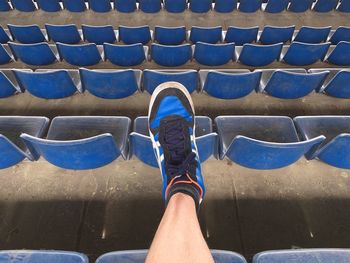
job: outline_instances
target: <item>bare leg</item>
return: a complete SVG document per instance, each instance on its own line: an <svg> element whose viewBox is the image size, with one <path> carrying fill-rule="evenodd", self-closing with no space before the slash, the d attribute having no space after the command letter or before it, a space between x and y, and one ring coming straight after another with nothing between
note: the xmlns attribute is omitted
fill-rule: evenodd
<svg viewBox="0 0 350 263"><path fill-rule="evenodd" d="M202 235L197 217L195 203L192 197L182 193L178 193L171 197L166 210L157 231L145 263L198 263L214 263L211 253Z"/></svg>

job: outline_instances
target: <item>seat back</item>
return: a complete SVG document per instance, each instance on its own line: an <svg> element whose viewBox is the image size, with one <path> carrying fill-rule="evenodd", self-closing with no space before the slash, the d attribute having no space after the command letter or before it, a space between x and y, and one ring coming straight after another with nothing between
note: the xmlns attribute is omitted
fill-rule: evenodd
<svg viewBox="0 0 350 263"><path fill-rule="evenodd" d="M344 41L350 42L350 27L339 26L336 30L332 35L329 40L333 45L337 45L339 42Z"/></svg>
<svg viewBox="0 0 350 263"><path fill-rule="evenodd" d="M36 66L53 64L53 63L57 61L57 59L53 51L47 43L27 44L19 44L11 42L9 42L9 46L15 59L17 60L19 59L26 64L31 65L36 65Z"/></svg>
<svg viewBox="0 0 350 263"><path fill-rule="evenodd" d="M11 10L11 6L9 4L8 0L0 0L0 11L3 12L9 11Z"/></svg>
<svg viewBox="0 0 350 263"><path fill-rule="evenodd" d="M340 3L337 9L338 11L343 12L350 12L350 0L344 0L340 1Z"/></svg>
<svg viewBox="0 0 350 263"><path fill-rule="evenodd" d="M170 67L180 66L186 64L192 57L192 50L191 45L187 44L180 45L176 46L168 46L156 44L155 43L151 45L151 56L152 60L159 65L163 66Z"/></svg>
<svg viewBox="0 0 350 263"><path fill-rule="evenodd" d="M135 11L137 7L136 6L136 0L114 0L114 7L117 11L121 12L126 13L134 12Z"/></svg>
<svg viewBox="0 0 350 263"><path fill-rule="evenodd" d="M128 45L117 45L105 43L103 47L104 47L104 49L105 59L110 61L112 63L119 66L129 67L138 65L142 63L146 60L146 56L148 49L148 47L144 47L141 43Z"/></svg>
<svg viewBox="0 0 350 263"><path fill-rule="evenodd" d="M9 35L6 32L3 28L4 27L0 26L0 44L5 44L9 41L10 41Z"/></svg>
<svg viewBox="0 0 350 263"><path fill-rule="evenodd" d="M8 27L13 39L21 43L26 44L31 44L35 43L46 42L47 40L38 26L39 25L24 25L26 26L13 25L9 24Z"/></svg>
<svg viewBox="0 0 350 263"><path fill-rule="evenodd" d="M61 60L65 60L67 62L72 65L79 66L90 66L98 64L101 60L101 56L99 51L96 45L92 43L88 44L73 45L61 43L56 43L59 55Z"/></svg>
<svg viewBox="0 0 350 263"><path fill-rule="evenodd" d="M32 12L36 10L36 8L33 1L31 0L10 0L13 7L15 9L22 12Z"/></svg>
<svg viewBox="0 0 350 263"><path fill-rule="evenodd" d="M192 12L199 13L205 13L209 11L212 7L212 0L189 0L189 7Z"/></svg>
<svg viewBox="0 0 350 263"><path fill-rule="evenodd" d="M6 64L10 62L12 59L8 52L7 51L4 47L4 46L0 44L0 65L2 64Z"/></svg>
<svg viewBox="0 0 350 263"><path fill-rule="evenodd" d="M289 0L268 0L267 3L265 10L266 12L273 13L279 13L287 9L289 2Z"/></svg>
<svg viewBox="0 0 350 263"><path fill-rule="evenodd" d="M296 35L294 39L294 41L306 43L315 43L313 44L321 43L327 41L328 35L329 35L331 30L331 26L327 27L310 27L302 26Z"/></svg>
<svg viewBox="0 0 350 263"><path fill-rule="evenodd" d="M81 37L76 25L72 24L62 25L44 24L48 35L49 40L53 41L54 42L58 42L66 44L77 44L81 41Z"/></svg>
<svg viewBox="0 0 350 263"><path fill-rule="evenodd" d="M141 43L145 45L151 41L151 32L149 26L133 27L120 26L119 29L119 40L125 43L126 44L134 44Z"/></svg>
<svg viewBox="0 0 350 263"><path fill-rule="evenodd" d="M234 11L237 7L237 0L216 0L215 3L215 7L214 7L216 12L222 13L226 13Z"/></svg>
<svg viewBox="0 0 350 263"><path fill-rule="evenodd" d="M290 0L290 4L288 8L289 11L294 12L304 12L311 8L313 1L314 0Z"/></svg>
<svg viewBox="0 0 350 263"><path fill-rule="evenodd" d="M333 10L337 7L338 1L339 0L317 0L316 2L313 10L317 12L329 12Z"/></svg>
<svg viewBox="0 0 350 263"><path fill-rule="evenodd" d="M0 98L5 98L13 95L18 92L21 92L20 88L18 86L16 78L14 76L12 71L10 70L1 70L0 73Z"/></svg>
<svg viewBox="0 0 350 263"><path fill-rule="evenodd" d="M247 27L249 28L236 27L230 26L227 31L225 37L225 42L230 43L235 43L236 46L240 46L245 44L248 43L256 42L259 29L259 27Z"/></svg>
<svg viewBox="0 0 350 263"><path fill-rule="evenodd" d="M103 45L103 43L109 43L114 44L117 40L116 34L113 27L110 25L102 26L98 26L82 25L82 29L84 40L91 43L95 43L97 45Z"/></svg>
<svg viewBox="0 0 350 263"><path fill-rule="evenodd" d="M65 8L66 9L71 12L84 12L86 9L86 5L85 0L62 0Z"/></svg>
<svg viewBox="0 0 350 263"><path fill-rule="evenodd" d="M191 28L189 40L194 44L198 43L196 42L201 42L215 44L222 41L222 26L216 27L207 28L203 27L198 27L194 26Z"/></svg>
<svg viewBox="0 0 350 263"><path fill-rule="evenodd" d="M195 58L197 62L203 65L213 66L217 66L226 64L233 60L235 60L235 47L234 43L220 44L210 44L201 42L197 42L195 46L194 54L194 58Z"/></svg>
<svg viewBox="0 0 350 263"><path fill-rule="evenodd" d="M267 45L244 44L242 49L239 55L239 60L242 64L250 66L260 67L262 66L266 66L279 59L281 52L283 44L281 43L276 43L278 44L268 45Z"/></svg>
<svg viewBox="0 0 350 263"><path fill-rule="evenodd" d="M111 11L111 4L110 0L88 0L89 6L89 8L95 12L103 13Z"/></svg>
<svg viewBox="0 0 350 263"><path fill-rule="evenodd" d="M265 26L260 36L259 41L260 42L265 45L268 45L280 43L285 43L291 41L292 39L295 28L294 24L293 26L280 27L270 26Z"/></svg>
<svg viewBox="0 0 350 263"><path fill-rule="evenodd" d="M262 4L262 0L240 0L239 9L239 11L247 13L250 13L255 12L260 9Z"/></svg>
<svg viewBox="0 0 350 263"><path fill-rule="evenodd" d="M163 27L157 26L156 25L155 30L154 40L158 43L162 45L179 45L186 41L187 36L187 32L185 27Z"/></svg>
<svg viewBox="0 0 350 263"><path fill-rule="evenodd" d="M350 42L342 41L340 42L339 42L335 48L330 54L327 59L327 61L333 64L338 65L345 66L349 66L350 64Z"/></svg>
<svg viewBox="0 0 350 263"><path fill-rule="evenodd" d="M350 80L350 71L347 69L342 70L338 70L326 69L331 71L328 77L324 84L324 88L320 91L324 92L329 95L338 98L342 98L346 99L350 98L350 90L349 86Z"/></svg>
<svg viewBox="0 0 350 263"><path fill-rule="evenodd" d="M61 8L59 0L36 0L37 3L39 8L44 11L47 12L56 12L61 11Z"/></svg>
<svg viewBox="0 0 350 263"><path fill-rule="evenodd" d="M166 11L173 13L180 13L185 11L187 7L187 0L164 0L164 7Z"/></svg>
<svg viewBox="0 0 350 263"><path fill-rule="evenodd" d="M146 13L156 13L160 11L161 9L161 0L143 0L139 2L139 6L140 10Z"/></svg>

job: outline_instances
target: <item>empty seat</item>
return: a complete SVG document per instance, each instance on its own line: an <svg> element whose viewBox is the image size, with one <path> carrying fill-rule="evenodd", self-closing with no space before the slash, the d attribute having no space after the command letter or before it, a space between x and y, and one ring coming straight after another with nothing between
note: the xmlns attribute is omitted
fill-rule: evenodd
<svg viewBox="0 0 350 263"><path fill-rule="evenodd" d="M86 255L79 253L75 252L61 251L46 251L42 250L38 251L32 250L10 250L8 251L0 251L0 263L15 262L20 262L24 261L27 263L51 262L54 263L88 263L88 259Z"/></svg>
<svg viewBox="0 0 350 263"><path fill-rule="evenodd" d="M22 92L14 75L12 71L13 70L8 70L4 69L0 71L0 98L5 98L13 95L19 92Z"/></svg>
<svg viewBox="0 0 350 263"><path fill-rule="evenodd" d="M173 13L180 13L185 11L187 7L187 0L164 0L164 7L166 11Z"/></svg>
<svg viewBox="0 0 350 263"><path fill-rule="evenodd" d="M337 9L338 11L343 12L350 12L350 0L341 0L339 5Z"/></svg>
<svg viewBox="0 0 350 263"><path fill-rule="evenodd" d="M313 1L314 0L290 0L290 4L288 8L289 11L294 12L304 12L311 8Z"/></svg>
<svg viewBox="0 0 350 263"><path fill-rule="evenodd" d="M114 7L117 11L121 12L126 13L134 12L135 11L137 7L136 4L136 0L114 0Z"/></svg>
<svg viewBox="0 0 350 263"><path fill-rule="evenodd" d="M283 99L294 99L301 98L307 95L312 92L320 89L323 83L327 77L330 71L323 71L315 73L307 73L307 71L303 69L294 69L292 70L263 70L262 74L260 90L261 92L265 92L271 96Z"/></svg>
<svg viewBox="0 0 350 263"><path fill-rule="evenodd" d="M337 7L338 1L339 0L317 0L314 6L313 10L317 12L329 12L333 10Z"/></svg>
<svg viewBox="0 0 350 263"><path fill-rule="evenodd" d="M192 12L199 13L205 13L209 11L212 7L212 0L189 0L189 7Z"/></svg>
<svg viewBox="0 0 350 263"><path fill-rule="evenodd" d="M330 46L330 43L313 44L296 42L292 42L290 46L283 49L281 57L282 57L283 61L290 65L299 66L304 66L313 64L320 60L324 60L325 57Z"/></svg>
<svg viewBox="0 0 350 263"><path fill-rule="evenodd" d="M9 63L12 59L8 52L4 47L4 46L0 44L0 65Z"/></svg>
<svg viewBox="0 0 350 263"><path fill-rule="evenodd" d="M104 50L105 60L109 60L112 63L119 66L128 67L135 66L140 64L144 62L146 59L148 51L148 47L147 46L143 46L141 43L129 45L117 45L105 43L104 46L103 44Z"/></svg>
<svg viewBox="0 0 350 263"><path fill-rule="evenodd" d="M95 96L100 98L109 99L119 99L127 97L132 95L138 90L140 86L141 74L141 70L96 70L80 69L80 74L82 86L83 89L88 91Z"/></svg>
<svg viewBox="0 0 350 263"><path fill-rule="evenodd" d="M280 27L270 26L265 26L260 36L259 41L261 43L265 45L268 45L280 43L285 43L291 41L292 39L295 28L294 24L293 26Z"/></svg>
<svg viewBox="0 0 350 263"><path fill-rule="evenodd" d="M81 93L80 82L78 71L56 70L37 70L34 72L29 71L15 70L14 73L21 89L27 91L31 94L37 97L45 99L59 99L71 96L79 90Z"/></svg>
<svg viewBox="0 0 350 263"><path fill-rule="evenodd" d="M10 38L9 36L5 30L1 25L0 28L0 44L6 44L9 40L10 42Z"/></svg>
<svg viewBox="0 0 350 263"><path fill-rule="evenodd" d="M140 0L139 2L139 6L140 10L146 13L156 13L160 11L161 9L161 0Z"/></svg>
<svg viewBox="0 0 350 263"><path fill-rule="evenodd" d="M350 42L342 41L340 41L332 51L326 60L332 64L344 66L349 66L350 64Z"/></svg>
<svg viewBox="0 0 350 263"><path fill-rule="evenodd" d="M296 34L295 38L292 40L294 41L306 43L314 43L314 44L323 42L327 41L328 36L331 30L331 26L327 27L304 27L304 26L300 28L300 29Z"/></svg>
<svg viewBox="0 0 350 263"><path fill-rule="evenodd" d="M215 27L201 27L193 26L191 29L189 39L193 44L200 42L215 44L222 41L222 28L221 26Z"/></svg>
<svg viewBox="0 0 350 263"><path fill-rule="evenodd" d="M76 44L80 42L81 41L81 37L76 25L72 24L64 25L59 25L45 24L46 32L47 30L48 39L54 42L59 42L67 44Z"/></svg>
<svg viewBox="0 0 350 263"><path fill-rule="evenodd" d="M36 0L37 3L39 8L44 11L49 12L56 12L61 11L61 7L60 2L59 0Z"/></svg>
<svg viewBox="0 0 350 263"><path fill-rule="evenodd" d="M215 119L220 139L220 159L227 157L238 164L248 168L259 169L275 169L290 165L296 161L312 148L322 143L325 137L321 136L310 140L300 141L292 120L289 117L279 116L221 116Z"/></svg>
<svg viewBox="0 0 350 263"><path fill-rule="evenodd" d="M42 139L26 134L22 134L21 137L30 149L33 155L37 158L41 156L54 165L66 169L81 170L90 169L94 169L108 164L116 159L121 155L126 159L128 148L127 141L131 122L129 118L125 117L108 117L96 116L78 117L72 116L70 117L57 117L52 120L46 139Z"/></svg>
<svg viewBox="0 0 350 263"><path fill-rule="evenodd" d="M41 30L38 25L13 25L9 24L8 27L13 39L21 43L26 44L31 44L35 43L46 42L46 38Z"/></svg>
<svg viewBox="0 0 350 263"><path fill-rule="evenodd" d="M226 13L234 11L237 7L237 0L215 0L215 11L222 13Z"/></svg>
<svg viewBox="0 0 350 263"><path fill-rule="evenodd" d="M181 83L191 93L198 89L199 83L198 72L195 70L157 70L159 71L153 70L144 70L143 75L142 90L146 91L151 94L152 94L155 89L161 84L165 82L173 81Z"/></svg>
<svg viewBox="0 0 350 263"><path fill-rule="evenodd" d="M84 40L91 43L95 43L97 45L101 45L104 43L115 43L117 40L117 33L113 28L111 25L102 26L98 26L82 25L82 31Z"/></svg>
<svg viewBox="0 0 350 263"><path fill-rule="evenodd" d="M120 26L119 29L119 40L125 43L126 44L132 44L141 43L145 45L150 42L152 38L151 33L149 26L133 27Z"/></svg>
<svg viewBox="0 0 350 263"><path fill-rule="evenodd" d="M238 61L245 65L257 67L266 66L279 59L281 52L283 44L281 43L277 43L279 44L267 45L244 44L243 48L240 49L242 50L236 49L236 56L239 58Z"/></svg>
<svg viewBox="0 0 350 263"><path fill-rule="evenodd" d="M9 11L11 10L11 6L9 4L8 0L0 0L0 11L3 12Z"/></svg>
<svg viewBox="0 0 350 263"><path fill-rule="evenodd" d="M95 12L97 12L102 13L111 11L111 5L110 0L88 0L89 6L89 8Z"/></svg>
<svg viewBox="0 0 350 263"><path fill-rule="evenodd" d="M85 0L62 0L63 4L65 8L66 9L71 12L84 12L86 9L86 5Z"/></svg>
<svg viewBox="0 0 350 263"><path fill-rule="evenodd" d="M240 0L239 9L242 12L250 13L255 12L260 9L262 4L262 0Z"/></svg>
<svg viewBox="0 0 350 263"><path fill-rule="evenodd" d="M240 46L245 44L248 43L256 42L259 29L259 27L251 27L247 28L237 27L230 26L227 31L225 37L225 42L230 43L235 43L236 46Z"/></svg>
<svg viewBox="0 0 350 263"><path fill-rule="evenodd" d="M218 44L210 44L201 42L197 42L195 46L194 53L194 59L199 63L203 65L212 66L217 66L224 65L235 59L235 47L234 43Z"/></svg>
<svg viewBox="0 0 350 263"><path fill-rule="evenodd" d="M264 11L266 12L273 13L279 13L287 9L289 2L289 0L268 0L266 7Z"/></svg>
<svg viewBox="0 0 350 263"><path fill-rule="evenodd" d="M334 32L331 32L331 37L330 35L329 42L330 42L334 45L336 45L341 41L345 41L350 42L350 27L339 26Z"/></svg>
<svg viewBox="0 0 350 263"><path fill-rule="evenodd" d="M19 11L26 12L31 12L36 10L36 8L33 1L31 0L11 0L11 1L13 8Z"/></svg>
<svg viewBox="0 0 350 263"><path fill-rule="evenodd" d="M42 137L46 131L49 121L46 117L25 117L5 116L1 116L0 119L0 169L7 168L16 164L20 162L26 158L30 160L34 159L27 147L23 143L20 139L20 134L24 132L33 136ZM5 262L14 261L14 257L10 258L6 257L4 252L0 252L0 262ZM4 258L8 259L10 260L4 260ZM23 256L21 259L23 260Z"/></svg>
<svg viewBox="0 0 350 263"><path fill-rule="evenodd" d="M73 45L61 43L57 43L57 47L60 58L60 60L64 60L70 64L76 66L90 66L98 64L101 60L101 56L99 51L96 45L92 43L88 44Z"/></svg>
<svg viewBox="0 0 350 263"><path fill-rule="evenodd" d="M54 48L55 47L50 47L47 43L25 44L19 44L11 42L9 42L9 46L15 59L20 60L26 64L31 65L39 66L43 65L47 65L55 63L57 60L56 54L57 52L50 48Z"/></svg>
<svg viewBox="0 0 350 263"><path fill-rule="evenodd" d="M187 36L187 32L185 27L184 26L180 27L164 27L156 26L155 29L154 38L157 43L164 45L179 45L186 41Z"/></svg>
<svg viewBox="0 0 350 263"><path fill-rule="evenodd" d="M191 45L187 44L174 46L169 46L157 44L155 44L155 43L151 45L151 56L152 60L159 65L163 66L170 67L180 66L185 64L192 59L192 50Z"/></svg>
<svg viewBox="0 0 350 263"><path fill-rule="evenodd" d="M258 88L261 76L261 72L251 72L248 70L201 70L200 72L201 82L203 86L203 90L208 94L213 97L224 99L237 99L248 95L252 92Z"/></svg>

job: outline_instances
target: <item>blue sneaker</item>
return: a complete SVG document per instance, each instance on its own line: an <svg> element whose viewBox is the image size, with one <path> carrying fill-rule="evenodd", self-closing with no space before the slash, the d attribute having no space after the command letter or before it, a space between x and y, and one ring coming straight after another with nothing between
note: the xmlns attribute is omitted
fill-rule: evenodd
<svg viewBox="0 0 350 263"><path fill-rule="evenodd" d="M149 131L153 146L163 179L163 188L162 193L165 201L167 204L173 194L180 192L190 195L195 201L197 208L198 208L205 194L205 190L197 148L195 140L195 123L194 118L195 116L193 104L190 94L184 86L176 82L167 82L158 86L153 93L150 103L148 116L149 122Z"/></svg>

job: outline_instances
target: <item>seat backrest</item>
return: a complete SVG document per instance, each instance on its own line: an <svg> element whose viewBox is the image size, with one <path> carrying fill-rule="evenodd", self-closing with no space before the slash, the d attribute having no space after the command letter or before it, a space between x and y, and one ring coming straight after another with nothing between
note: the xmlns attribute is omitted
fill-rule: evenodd
<svg viewBox="0 0 350 263"><path fill-rule="evenodd" d="M233 60L235 60L235 44L233 43L219 44L210 44L201 42L197 42L195 46L194 55L194 57L198 63L205 65L212 66L217 66L226 64Z"/></svg>
<svg viewBox="0 0 350 263"><path fill-rule="evenodd" d="M38 25L24 25L26 26L15 25L9 24L8 27L13 39L21 43L25 44L29 44L45 42L47 41L45 37L40 29Z"/></svg>
<svg viewBox="0 0 350 263"><path fill-rule="evenodd" d="M290 0L290 4L288 8L289 11L294 12L304 12L311 8L313 1L314 0Z"/></svg>
<svg viewBox="0 0 350 263"><path fill-rule="evenodd" d="M259 41L260 42L265 45L275 44L280 43L285 43L291 41L292 39L295 28L294 24L293 26L280 27L270 26L265 26L260 36Z"/></svg>
<svg viewBox="0 0 350 263"><path fill-rule="evenodd" d="M12 71L10 70L1 70L0 73L0 98L5 98L13 95L17 92L21 92L21 90L18 86L18 84L16 80Z"/></svg>
<svg viewBox="0 0 350 263"><path fill-rule="evenodd" d="M24 12L32 12L36 10L36 8L33 1L31 0L11 0L12 5L16 10Z"/></svg>
<svg viewBox="0 0 350 263"><path fill-rule="evenodd" d="M211 9L212 5L212 0L189 0L189 7L192 12L199 13L205 13L209 11Z"/></svg>
<svg viewBox="0 0 350 263"><path fill-rule="evenodd" d="M103 45L103 43L114 43L117 41L117 37L113 27L110 25L102 26L98 26L82 25L82 29L84 40L91 43L95 43L97 45Z"/></svg>
<svg viewBox="0 0 350 263"><path fill-rule="evenodd" d="M256 41L259 29L259 27L247 27L249 28L236 27L230 26L227 31L225 37L225 42L230 43L235 43L236 46L240 46L247 43L251 43Z"/></svg>
<svg viewBox="0 0 350 263"><path fill-rule="evenodd" d="M7 51L1 43L0 46L0 65L9 63L12 59L8 52Z"/></svg>
<svg viewBox="0 0 350 263"><path fill-rule="evenodd" d="M142 63L146 60L146 56L145 53L147 53L148 47L144 47L141 43L128 45L117 45L105 43L103 46L104 48L105 59L110 61L112 63L119 66L129 67L138 65Z"/></svg>
<svg viewBox="0 0 350 263"><path fill-rule="evenodd" d="M185 11L187 7L187 0L164 0L164 7L166 11L173 13L180 13Z"/></svg>
<svg viewBox="0 0 350 263"><path fill-rule="evenodd" d="M149 26L133 27L119 26L119 40L125 43L126 44L132 44L141 43L144 45L151 41L151 32Z"/></svg>
<svg viewBox="0 0 350 263"><path fill-rule="evenodd" d="M81 41L81 37L77 28L75 24L59 25L45 24L45 26L48 36L49 40L51 40L54 42L58 42L68 44L77 44Z"/></svg>
<svg viewBox="0 0 350 263"><path fill-rule="evenodd" d="M289 0L268 0L267 3L265 10L266 12L273 13L279 13L287 9L289 2Z"/></svg>
<svg viewBox="0 0 350 263"><path fill-rule="evenodd" d="M44 11L49 12L57 12L61 10L60 1L58 0L36 0L37 3L39 8Z"/></svg>
<svg viewBox="0 0 350 263"><path fill-rule="evenodd" d="M215 3L215 7L214 7L216 12L223 13L228 13L234 11L237 7L237 0L216 0Z"/></svg>
<svg viewBox="0 0 350 263"><path fill-rule="evenodd" d="M325 86L323 92L331 96L339 98L346 98L346 99L350 98L350 91L349 87L350 79L350 71L346 69L338 71L337 71Z"/></svg>
<svg viewBox="0 0 350 263"><path fill-rule="evenodd" d="M189 40L194 44L198 42L201 42L215 44L222 41L222 28L221 26L217 27L206 27L208 28L202 27L198 27L194 26L191 28Z"/></svg>
<svg viewBox="0 0 350 263"><path fill-rule="evenodd" d="M73 45L61 43L56 43L59 55L61 60L65 60L67 62L72 65L79 66L89 66L97 64L101 61L101 55L96 45L92 43L87 44Z"/></svg>
<svg viewBox="0 0 350 263"><path fill-rule="evenodd" d="M139 6L140 10L146 13L156 13L160 11L161 9L161 0L144 0L139 2Z"/></svg>
<svg viewBox="0 0 350 263"><path fill-rule="evenodd" d="M154 40L158 43L164 45L179 45L186 41L187 35L186 27L182 26L183 27L163 27L157 26L155 27Z"/></svg>
<svg viewBox="0 0 350 263"><path fill-rule="evenodd" d="M65 8L66 9L71 12L84 12L86 9L86 4L84 0L62 0Z"/></svg>
<svg viewBox="0 0 350 263"><path fill-rule="evenodd" d="M350 64L350 42L342 41L340 42L339 42L335 48L330 54L327 59L327 61L333 64L338 65L345 66L349 66Z"/></svg>
<svg viewBox="0 0 350 263"><path fill-rule="evenodd" d="M89 8L95 12L103 13L108 12L111 10L111 4L110 0L88 0L89 6Z"/></svg>
<svg viewBox="0 0 350 263"><path fill-rule="evenodd" d="M344 0L340 1L340 3L337 9L338 11L343 12L350 12L350 0Z"/></svg>
<svg viewBox="0 0 350 263"><path fill-rule="evenodd" d="M240 2L239 7L238 7L241 12L252 13L250 12L255 12L260 9L262 4L262 0L240 0Z"/></svg>
<svg viewBox="0 0 350 263"><path fill-rule="evenodd" d="M345 41L350 42L350 27L339 26L330 38L329 40L333 45L337 45L340 41Z"/></svg>
<svg viewBox="0 0 350 263"><path fill-rule="evenodd" d="M9 4L8 0L0 0L0 11L3 12L9 11L11 10L11 6Z"/></svg>
<svg viewBox="0 0 350 263"><path fill-rule="evenodd" d="M296 35L293 41L301 42L306 43L315 43L313 44L321 43L327 41L328 35L329 35L331 30L331 26L327 27L310 27L302 26Z"/></svg>
<svg viewBox="0 0 350 263"><path fill-rule="evenodd" d="M258 67L262 66L266 66L270 64L274 61L279 59L281 52L283 44L281 43L276 43L278 44L268 45L267 45L244 44L242 49L239 55L239 61L243 64L245 65Z"/></svg>
<svg viewBox="0 0 350 263"><path fill-rule="evenodd" d="M180 45L176 46L167 46L153 43L151 46L151 57L157 64L162 66L171 67L180 66L185 64L190 60L192 59L192 50L191 45L187 44Z"/></svg>
<svg viewBox="0 0 350 263"><path fill-rule="evenodd" d="M337 7L338 1L339 0L317 0L316 2L313 10L317 12L329 12L333 10Z"/></svg>
<svg viewBox="0 0 350 263"><path fill-rule="evenodd" d="M136 4L136 0L114 0L114 7L117 11L121 12L126 13L134 12L135 11L137 7Z"/></svg>
<svg viewBox="0 0 350 263"><path fill-rule="evenodd" d="M47 65L52 64L57 61L57 59L53 51L47 43L25 44L19 44L11 42L9 42L9 46L16 60L20 59L20 60L26 64L31 65Z"/></svg>

